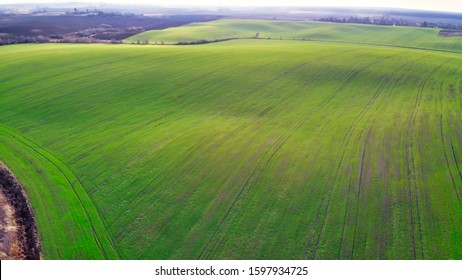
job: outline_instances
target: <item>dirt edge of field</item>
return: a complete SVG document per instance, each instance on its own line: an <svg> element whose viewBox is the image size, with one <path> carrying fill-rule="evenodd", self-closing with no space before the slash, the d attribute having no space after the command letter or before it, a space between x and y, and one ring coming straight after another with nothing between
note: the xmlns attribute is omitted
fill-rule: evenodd
<svg viewBox="0 0 462 280"><path fill-rule="evenodd" d="M37 229L33 212L25 192L22 186L7 167L0 161L0 259L14 259L37 260L41 259L41 248L37 232Z"/></svg>

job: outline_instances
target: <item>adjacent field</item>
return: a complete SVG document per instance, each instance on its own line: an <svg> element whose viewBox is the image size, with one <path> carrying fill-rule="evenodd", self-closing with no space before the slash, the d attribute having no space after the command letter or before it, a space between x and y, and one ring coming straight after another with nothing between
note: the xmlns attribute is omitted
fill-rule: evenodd
<svg viewBox="0 0 462 280"><path fill-rule="evenodd" d="M206 259L462 259L462 118L462 56L454 53L373 46L300 41L238 40L221 43L192 46L72 45L26 45L1 47L0 56L0 157L27 189L36 214L46 258Z"/></svg>
<svg viewBox="0 0 462 280"><path fill-rule="evenodd" d="M257 37L263 39L281 39L285 40L298 39L357 43L364 44L375 44L416 48L433 49L462 52L462 37L448 37L438 36L439 29L406 27L365 25L357 24L345 24L305 21L255 20L242 20L227 19L201 23L194 23L180 27L149 31L138 34L125 40L129 43L149 41L152 45L161 43L172 44L180 42L193 42L201 40L217 40L229 38L252 38Z"/></svg>

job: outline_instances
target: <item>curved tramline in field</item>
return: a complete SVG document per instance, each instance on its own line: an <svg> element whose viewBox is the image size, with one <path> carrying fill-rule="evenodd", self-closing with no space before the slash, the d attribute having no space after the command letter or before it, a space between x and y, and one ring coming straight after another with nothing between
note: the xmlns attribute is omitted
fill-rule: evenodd
<svg viewBox="0 0 462 280"><path fill-rule="evenodd" d="M0 125L0 132L2 155L8 160L16 159L19 163L12 166L20 172L26 172L27 176L23 177L25 183L34 187L28 190L33 205L43 205L43 210L36 213L39 224L47 225L39 229L44 236L53 235L51 239L43 239L42 249L44 257L57 259L76 258L98 258L111 259L118 258L117 252L112 241L100 219L98 214L78 180L67 167L49 153L33 142L12 130ZM32 166L36 170L29 171ZM62 218L66 219L64 225ZM56 197L60 200L55 201Z"/></svg>
<svg viewBox="0 0 462 280"><path fill-rule="evenodd" d="M296 122L294 126L293 126L274 143L274 151L268 150L269 154L267 161L260 161L251 175L246 181L243 187L218 227L216 231L199 257L202 257L212 241L225 222L231 212L239 200L244 191L248 188L248 192L258 181L261 175L276 154L285 143L300 127L304 122L308 121L311 115L319 111L344 88L353 80L353 78L373 64L377 63L377 61L373 61L372 63L354 71L339 87L323 100L310 112L305 113L301 119ZM224 236L220 242L216 241L207 256L208 259L214 250L216 250L217 244L221 244L223 242ZM312 78L315 79L321 77L327 73L323 72L319 72ZM306 87L311 82L308 82L303 86ZM247 197L245 196L240 200L243 200ZM386 59L386 57L381 59L382 60ZM256 179L252 178L256 176Z"/></svg>
<svg viewBox="0 0 462 280"><path fill-rule="evenodd" d="M362 136L366 134L365 142L362 146L357 148L361 150L359 164L355 167L358 169L359 177L357 184L357 194L359 198L361 188L364 156L368 139L377 115L373 113L379 111L385 100L390 97L382 94L385 88L389 87L399 80L402 74L412 69L414 61L410 61L401 68L402 71L384 77L374 94L358 115L354 122L352 122L339 147L337 157L338 164L334 164L326 185L330 187L330 191L326 188L323 196L328 198L322 199L317 214L314 229L308 240L307 250L304 258L315 258L318 249L322 231L326 217L333 191L339 177L342 164L346 158L346 153L350 143L361 141ZM346 218L348 213L350 201L350 197L348 196L347 200L342 232L338 254L338 258L354 258L354 249L349 256L341 254L346 222ZM351 190L353 176L350 173L348 184L348 195L350 194ZM365 124L361 129L356 129L361 122ZM352 169L356 166L353 162ZM358 138L354 139L355 133ZM324 212L323 216L320 212ZM370 126L365 126L370 123ZM356 228L357 219L355 225Z"/></svg>
<svg viewBox="0 0 462 280"><path fill-rule="evenodd" d="M462 154L462 122L460 116L462 92L462 59L460 54L441 51L327 42L279 40L234 40L213 44L190 46L74 45L26 45L2 47L0 71L0 158L14 173L28 193L34 211L45 258L195 259L459 259L462 242L462 172L460 165Z"/></svg>

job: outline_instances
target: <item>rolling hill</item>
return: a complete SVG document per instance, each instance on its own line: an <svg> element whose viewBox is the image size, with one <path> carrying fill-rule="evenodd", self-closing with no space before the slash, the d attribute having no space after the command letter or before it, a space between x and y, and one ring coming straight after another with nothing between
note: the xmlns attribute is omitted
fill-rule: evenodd
<svg viewBox="0 0 462 280"><path fill-rule="evenodd" d="M10 168L26 189L35 212L45 258L54 259L462 259L462 121L460 113L462 104L462 61L459 37L450 44L442 38L426 41L422 36L435 30L406 30L415 40L396 39L371 33L371 25L357 33L358 41L370 34L372 42L447 50L451 52L347 43L283 40L238 40L194 46L82 45L60 44L2 46L0 54L0 160ZM184 37L179 36L187 27L165 30L165 42L199 38L193 31ZM277 23L270 21L260 36L269 36ZM331 41L336 35L329 28L319 33ZM248 27L249 36L255 33L253 28L259 21ZM207 38L215 38L219 33L211 32Z"/></svg>
<svg viewBox="0 0 462 280"><path fill-rule="evenodd" d="M295 40L309 40L364 44L393 46L462 52L462 36L454 36L448 37L438 36L439 29L395 26L379 26L375 25L332 23L309 21L252 20L230 19L224 19L215 21L199 23L194 23L180 27L147 31L131 37L124 41L128 43L147 42L154 44L175 44L181 42L189 42L221 40L228 38L249 38Z"/></svg>

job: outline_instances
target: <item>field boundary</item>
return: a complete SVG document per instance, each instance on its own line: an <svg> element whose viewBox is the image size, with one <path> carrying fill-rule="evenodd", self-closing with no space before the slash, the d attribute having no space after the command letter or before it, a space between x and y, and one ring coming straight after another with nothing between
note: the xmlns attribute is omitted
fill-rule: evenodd
<svg viewBox="0 0 462 280"><path fill-rule="evenodd" d="M0 187L8 203L14 210L14 219L18 227L17 234L20 249L19 256L21 259L32 260L37 260L42 259L40 241L37 232L37 228L34 214L25 190L5 164L0 161Z"/></svg>
<svg viewBox="0 0 462 280"><path fill-rule="evenodd" d="M371 43L348 41L333 40L310 38L272 38L240 37L232 37L234 38L215 39L209 40L203 39L199 39L194 41L188 42L177 42L173 43L153 44L152 43L146 44L139 44L146 46L146 45L155 46L184 46L199 45L219 43L230 41L245 40L256 40L279 41L292 41L315 42L333 43L346 44L360 45L371 46L384 47L395 48L402 48L406 49L428 51L449 53L456 54L461 54L462 51L454 51L448 50L419 47L396 45L387 44L379 43ZM138 45L138 44L126 42L121 43L127 45Z"/></svg>
<svg viewBox="0 0 462 280"><path fill-rule="evenodd" d="M119 259L122 259L105 225L91 199L86 192L81 183L78 179L66 165L47 151L31 140L1 124L0 125L0 131L14 138L29 148L34 152L52 164L64 177L71 188L76 198L79 202L92 229L92 233L93 237L105 259L111 259L115 257ZM104 238L110 245L110 249L103 245ZM98 223L101 230L97 229Z"/></svg>

